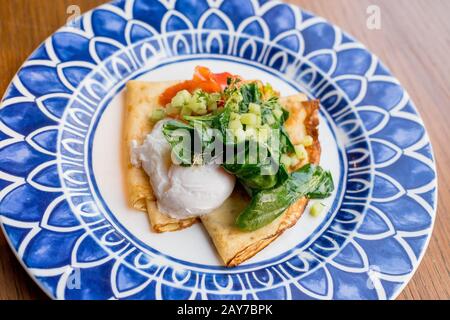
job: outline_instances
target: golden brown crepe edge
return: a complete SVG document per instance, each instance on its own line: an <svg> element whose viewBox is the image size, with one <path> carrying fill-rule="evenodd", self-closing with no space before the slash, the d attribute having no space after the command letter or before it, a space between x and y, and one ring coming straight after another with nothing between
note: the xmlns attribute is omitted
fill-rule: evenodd
<svg viewBox="0 0 450 320"><path fill-rule="evenodd" d="M156 201L152 200L147 200L146 203L147 210L149 213L149 218L150 218L153 230L158 233L173 232L181 230L189 227L198 222L198 218L174 219L169 217L159 212ZM150 215L150 212L154 214Z"/></svg>

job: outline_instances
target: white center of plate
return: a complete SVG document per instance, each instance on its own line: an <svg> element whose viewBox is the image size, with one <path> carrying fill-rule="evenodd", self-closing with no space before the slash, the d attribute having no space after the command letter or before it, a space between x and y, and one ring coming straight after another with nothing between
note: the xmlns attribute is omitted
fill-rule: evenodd
<svg viewBox="0 0 450 320"><path fill-rule="evenodd" d="M129 207L127 203L123 165L121 161L122 122L124 107L124 92L122 91L109 103L100 120L95 134L92 153L93 168L100 195L112 213L122 226L142 242L159 251L174 258L194 263L218 266L222 264L210 239L200 223L182 231L160 234L154 233L151 228L146 213L135 210ZM195 66L202 65L209 67L215 72L221 72L228 71L242 76L247 79L258 79L269 83L283 95L295 94L296 90L280 79L258 68L236 62L203 59L191 61L179 62L161 67L142 76L139 80L156 81L188 79L192 77ZM293 248L301 242L311 236L316 229L321 225L326 215L325 211L319 218L313 218L307 209L297 224L286 232L274 242L246 263L254 263L275 257ZM332 172L335 182L339 181L340 174L339 159L336 142L330 129L323 118L321 119L320 132L320 140L322 147L322 158L321 165ZM334 200L334 196L322 202L329 208Z"/></svg>

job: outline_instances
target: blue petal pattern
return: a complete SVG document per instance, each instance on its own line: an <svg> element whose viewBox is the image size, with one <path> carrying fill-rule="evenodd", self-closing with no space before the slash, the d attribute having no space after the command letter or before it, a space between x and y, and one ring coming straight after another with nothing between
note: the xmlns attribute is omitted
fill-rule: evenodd
<svg viewBox="0 0 450 320"><path fill-rule="evenodd" d="M161 22L164 16L167 11L167 9L160 1L156 0L136 0L134 4L133 11L133 15L135 19L140 20L146 23L154 28L158 31L161 31Z"/></svg>
<svg viewBox="0 0 450 320"><path fill-rule="evenodd" d="M37 166L54 158L39 152L32 148L31 146L24 142L20 142L12 144L0 149L0 170L4 171L16 176L25 177Z"/></svg>
<svg viewBox="0 0 450 320"><path fill-rule="evenodd" d="M288 7L284 5L279 5L274 7L264 14L263 18L266 22L270 22L270 33L272 39L284 32L295 29L295 17L293 11Z"/></svg>
<svg viewBox="0 0 450 320"><path fill-rule="evenodd" d="M100 10L95 10L92 14L92 18L95 23L93 26L94 33L98 36L112 38L126 45L125 36L125 28L128 22L123 18L114 13L107 10Z"/></svg>
<svg viewBox="0 0 450 320"><path fill-rule="evenodd" d="M57 32L52 38L53 48L57 56L60 60L64 62L73 61L79 61L94 62L91 56L88 54L89 50L89 39L82 35L74 33L68 32Z"/></svg>
<svg viewBox="0 0 450 320"><path fill-rule="evenodd" d="M19 221L32 222L41 220L46 209L50 204L58 195L58 194L47 193L36 189L27 184L19 187L7 194L0 204L0 211L3 216Z"/></svg>
<svg viewBox="0 0 450 320"><path fill-rule="evenodd" d="M49 226L66 228L69 227L75 227L80 226L79 220L75 216L70 207L67 201L62 201L55 206L50 214L47 222Z"/></svg>
<svg viewBox="0 0 450 320"><path fill-rule="evenodd" d="M337 59L338 63L335 71L334 76L354 74L355 75L365 75L369 68L372 62L372 58L370 53L365 50L361 49L351 49L342 51L337 54Z"/></svg>
<svg viewBox="0 0 450 320"><path fill-rule="evenodd" d="M66 250L69 249L73 249L74 244L78 238L83 232L82 230L71 233L61 233L43 230L33 237L24 254L24 263L31 268L57 268L65 266L70 263L71 255L72 250ZM50 260L49 257L53 257Z"/></svg>
<svg viewBox="0 0 450 320"><path fill-rule="evenodd" d="M335 34L333 28L327 23L318 23L310 27L301 32L305 41L305 49L304 54L307 55L315 51L323 49L329 49L333 47L335 40Z"/></svg>
<svg viewBox="0 0 450 320"><path fill-rule="evenodd" d="M417 204L417 202L411 198L407 196L403 196L395 201L384 203L380 203L376 204L376 207L383 211L395 227L396 230L409 231L417 231L425 229L430 225L432 221L432 217L426 209ZM394 210L397 208L402 208L401 212L400 210Z"/></svg>
<svg viewBox="0 0 450 320"><path fill-rule="evenodd" d="M363 101L359 105L378 106L383 106L385 109L390 110L394 107L398 105L403 97L404 93L403 88L396 84L383 81L373 81L368 84L367 94Z"/></svg>
<svg viewBox="0 0 450 320"><path fill-rule="evenodd" d="M57 166L56 164L52 164L54 165L47 166L38 172L33 175L29 175L28 179L40 185L40 186L52 188L61 188L60 180L59 178Z"/></svg>
<svg viewBox="0 0 450 320"><path fill-rule="evenodd" d="M109 256L93 238L87 235L82 241L77 249L76 254L76 258L77 262L82 263L90 263L105 259Z"/></svg>
<svg viewBox="0 0 450 320"><path fill-rule="evenodd" d="M19 71L18 76L19 78L25 86L34 96L38 97L46 94L57 93L68 93L71 91L63 85L57 73L56 69L48 66L28 66L24 67Z"/></svg>
<svg viewBox="0 0 450 320"><path fill-rule="evenodd" d="M54 130L43 131L37 134L33 135L32 140L35 143L42 148L52 153L56 153L56 146L54 142L57 138L58 132L56 129Z"/></svg>
<svg viewBox="0 0 450 320"><path fill-rule="evenodd" d="M379 298L377 293L372 282L369 278L367 274L363 273L359 274L352 274L346 273L336 269L330 268L333 275L333 284L335 293L334 298L338 300L352 300L371 299L375 299Z"/></svg>
<svg viewBox="0 0 450 320"><path fill-rule="evenodd" d="M196 24L205 11L209 9L209 4L208 6L207 0L180 0L176 2L175 7L176 10L183 13L194 25Z"/></svg>
<svg viewBox="0 0 450 320"><path fill-rule="evenodd" d="M4 224L4 229L7 236L11 244L15 250L19 250L19 247L22 242L27 235L32 229L30 228L22 228L10 226L6 224Z"/></svg>
<svg viewBox="0 0 450 320"><path fill-rule="evenodd" d="M234 25L235 29L237 29L241 23L241 22L250 17L254 16L255 12L252 3L248 0L244 0L239 2L231 0L225 0L221 5L220 10L228 16L232 21ZM201 9L195 12L202 13ZM200 4L203 1L199 1Z"/></svg>
<svg viewBox="0 0 450 320"><path fill-rule="evenodd" d="M58 118L61 118L64 112L66 106L69 100L67 97L63 96L52 96L46 98L42 100L42 103L45 109L47 109L50 113L51 114Z"/></svg>
<svg viewBox="0 0 450 320"><path fill-rule="evenodd" d="M8 127L21 134L25 136L34 131L40 128L45 126L49 126L55 124L55 122L51 120L42 113L38 108L35 103L29 102L25 102L23 103L19 103L5 107L0 110L0 117L3 123L5 123Z"/></svg>

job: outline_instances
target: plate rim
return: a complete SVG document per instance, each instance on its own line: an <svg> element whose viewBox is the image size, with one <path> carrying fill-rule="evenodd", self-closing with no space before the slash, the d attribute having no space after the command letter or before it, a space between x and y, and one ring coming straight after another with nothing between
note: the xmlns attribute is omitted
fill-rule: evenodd
<svg viewBox="0 0 450 320"><path fill-rule="evenodd" d="M365 44L340 27L319 15L304 9L298 5L293 4L278 0L268 0L270 2L287 5L288 7L297 9L304 13L308 14L315 18L320 18L322 22L339 30L342 34L353 42L357 43L364 51L370 53L375 60L388 72L390 77L395 80L409 98L410 103L414 112L417 116L417 123L424 129L423 138L428 144L430 151L430 157L431 163L430 168L433 172L435 176L432 183L434 188L433 206L432 208L434 213L431 217L431 223L422 249L416 261L412 266L412 271L407 275L407 279L403 280L401 284L389 298L393 300L397 298L414 276L418 269L428 249L433 234L436 221L439 196L439 178L440 174L437 168L436 158L432 142L420 111L417 107L415 103L409 95L408 91L392 72L377 55L367 48ZM36 275L32 274L30 270L25 264L23 260L18 254L6 232L3 222L0 221L1 228L7 242L18 261L28 274L44 293L52 299L56 299L44 285L38 280ZM0 101L0 106L3 107L3 103L8 94L8 92L12 85L14 80L22 69L38 50L57 33L61 31L67 31L67 25L63 25L62 27L58 28L48 37L39 44L35 50L26 58L12 78L11 82L7 86L5 91ZM112 0L83 13L79 19L81 19L100 9L107 9L114 4L123 0ZM258 1L258 5L261 5Z"/></svg>

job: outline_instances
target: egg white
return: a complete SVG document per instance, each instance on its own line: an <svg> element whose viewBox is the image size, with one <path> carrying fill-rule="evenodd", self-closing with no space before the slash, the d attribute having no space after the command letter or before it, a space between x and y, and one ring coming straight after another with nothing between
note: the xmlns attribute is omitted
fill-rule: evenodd
<svg viewBox="0 0 450 320"><path fill-rule="evenodd" d="M148 134L142 145L138 146L135 141L132 146L131 161L133 165L142 167L149 177L150 182L157 200L158 209L164 214L177 219L183 219L189 217L206 215L221 206L226 199L231 195L235 186L236 180L234 176L227 173L224 169L217 165L211 165L184 167L173 164L171 158L171 147L165 138L162 132L163 125L169 120L165 119L158 122L150 134Z"/></svg>

